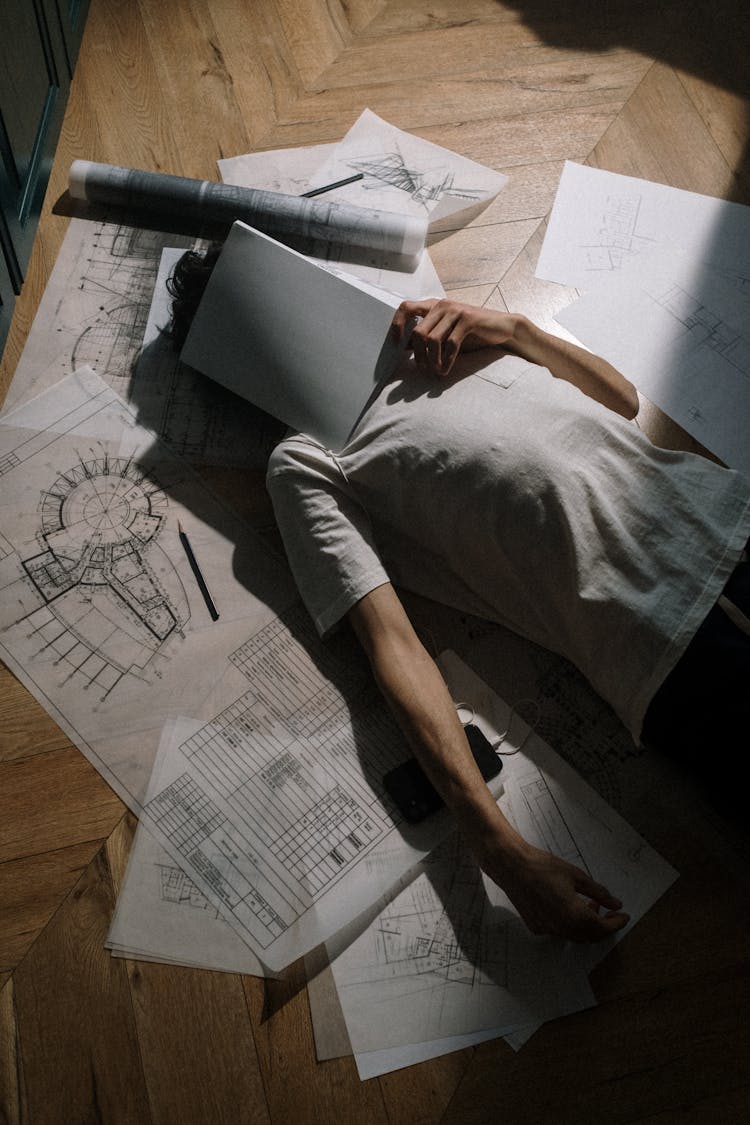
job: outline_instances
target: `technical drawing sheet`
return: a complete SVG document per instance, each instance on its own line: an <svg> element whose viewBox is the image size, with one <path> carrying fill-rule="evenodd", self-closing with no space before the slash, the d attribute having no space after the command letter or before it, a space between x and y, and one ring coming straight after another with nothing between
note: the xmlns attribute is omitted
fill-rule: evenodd
<svg viewBox="0 0 750 1125"><path fill-rule="evenodd" d="M522 747L503 759L504 792L498 803L525 839L582 867L622 898L632 923L611 940L596 946L577 946L528 934L503 892L486 880L452 836L425 861L420 876L391 901L365 931L348 942L352 929L328 943L332 969L353 1051L361 1055L416 1043L449 1040L485 1029L508 1034L512 1025L528 1037L536 1019L550 1018L592 1002L586 981L589 971L671 885L677 873L556 754L533 732L525 739L525 725L514 719L502 748ZM440 661L452 694L474 707L476 720L492 741L508 729L510 711L455 654L444 653ZM392 1050L384 1056L391 1065L399 1059Z"/></svg>
<svg viewBox="0 0 750 1125"><path fill-rule="evenodd" d="M116 956L260 976L268 975L268 971L190 878L148 830L141 821L137 827L105 946Z"/></svg>
<svg viewBox="0 0 750 1125"><path fill-rule="evenodd" d="M664 244L676 245L696 266L705 261L744 292L750 291L750 207L574 163L565 163L536 270L537 277L588 291L596 287L607 276L622 269L627 262Z"/></svg>
<svg viewBox="0 0 750 1125"><path fill-rule="evenodd" d="M593 351L603 355L631 379L638 389L727 464L750 474L750 291L745 295L709 266L700 266L673 248L661 248L657 253L636 260L556 315L556 319Z"/></svg>
<svg viewBox="0 0 750 1125"><path fill-rule="evenodd" d="M493 200L507 181L506 176L447 149L401 130L385 121L370 110L365 109L352 127L311 179L311 186L316 187L360 173L363 179L337 189L337 197L348 202L414 216L427 216L431 223Z"/></svg>
<svg viewBox="0 0 750 1125"><path fill-rule="evenodd" d="M175 723L165 731L154 785L142 812L150 828L174 859L265 964L276 971L320 943L408 877L416 864L449 831L450 819L445 809L415 827L403 822L382 789L382 774L410 755L402 735L387 710L354 638L346 635L322 645L301 606L253 635L231 658L247 679L246 692L205 724Z"/></svg>
<svg viewBox="0 0 750 1125"><path fill-rule="evenodd" d="M138 424L134 412L91 369L82 369L26 404L0 416L0 656L133 810L138 810L145 794L164 722L175 713L198 717L214 713L220 673L237 647L296 597L287 569L243 521L226 509L189 466ZM180 523L187 534L220 616L213 621L178 535Z"/></svg>
<svg viewBox="0 0 750 1125"><path fill-rule="evenodd" d="M141 347L162 249L166 246L190 247L195 240L116 223L73 218L70 222L19 361L5 404L6 410L37 394L83 366L93 368L119 395L126 396L135 362Z"/></svg>

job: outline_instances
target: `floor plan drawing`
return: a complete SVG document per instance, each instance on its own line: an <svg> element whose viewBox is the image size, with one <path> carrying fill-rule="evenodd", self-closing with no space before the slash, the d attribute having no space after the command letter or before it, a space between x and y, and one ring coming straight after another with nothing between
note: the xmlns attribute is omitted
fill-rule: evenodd
<svg viewBox="0 0 750 1125"><path fill-rule="evenodd" d="M651 256L651 252L661 248L672 250L690 259L696 277L704 263L726 276L739 292L748 291L750 250L750 208L743 205L588 166L566 160L535 272L537 277L587 291L599 285L605 275L620 274L633 261Z"/></svg>
<svg viewBox="0 0 750 1125"><path fill-rule="evenodd" d="M13 386L26 389L27 395L38 392L81 367L90 366L121 395L126 396L136 358L141 348L162 249L166 246L188 246L195 240L117 223L72 218L20 361ZM8 406L16 405L15 399L9 398Z"/></svg>
<svg viewBox="0 0 750 1125"><path fill-rule="evenodd" d="M750 449L748 445L746 420L750 414L750 335L747 329L750 312L750 299L722 273L671 248L663 248L644 259L637 259L625 270L609 276L607 281L558 313L555 318L587 346L627 373L638 389L728 465L746 472L750 471Z"/></svg>
<svg viewBox="0 0 750 1125"><path fill-rule="evenodd" d="M710 307L677 282L669 282L665 285L650 284L646 278L644 285L645 290L653 300L681 326L684 331L682 343L690 348L706 347L734 369L738 375L750 380L750 337L725 322L720 312Z"/></svg>
<svg viewBox="0 0 750 1125"><path fill-rule="evenodd" d="M112 458L104 451L101 456L82 459L57 476L40 496L37 553L19 556L19 561L40 602L40 608L26 613L25 627L82 688L103 700L126 675L146 680L155 673L154 663L166 641L185 627L189 618L188 601L176 574L157 543L166 518L167 499L157 482L146 478L133 459Z"/></svg>
<svg viewBox="0 0 750 1125"><path fill-rule="evenodd" d="M204 679L206 659L216 660L217 674L255 621L267 622L275 613L264 599L280 598L278 610L294 596L287 573L248 528L213 496L190 467L139 425L135 413L90 369L82 369L25 405L3 415L0 425L0 468L4 498L2 552L0 560L0 650L5 661L135 810L146 790L163 723L175 706L188 715L197 714L212 682ZM222 614L213 624L179 537L179 524L186 526ZM252 591L236 577L232 547L251 554Z"/></svg>

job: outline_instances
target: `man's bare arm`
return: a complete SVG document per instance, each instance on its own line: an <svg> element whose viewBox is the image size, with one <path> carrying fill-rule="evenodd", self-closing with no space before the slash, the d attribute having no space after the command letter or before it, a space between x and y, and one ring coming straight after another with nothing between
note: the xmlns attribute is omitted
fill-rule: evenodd
<svg viewBox="0 0 750 1125"><path fill-rule="evenodd" d="M507 894L532 932L553 934L578 941L597 941L625 926L629 917L620 912L621 903L583 871L526 843L501 813L475 763L449 693L438 668L417 637L393 587L386 583L365 596L349 613L349 619L369 659L375 679L420 764L454 816L481 867Z"/></svg>
<svg viewBox="0 0 750 1125"><path fill-rule="evenodd" d="M394 316L394 335L401 339L416 316L421 320L412 328L409 342L418 365L437 375L448 376L460 351L488 347L496 347L546 368L556 377L572 383L587 395L628 419L634 418L640 408L636 388L620 372L605 360L580 347L544 331L522 315L466 305L446 299L424 301L404 301Z"/></svg>

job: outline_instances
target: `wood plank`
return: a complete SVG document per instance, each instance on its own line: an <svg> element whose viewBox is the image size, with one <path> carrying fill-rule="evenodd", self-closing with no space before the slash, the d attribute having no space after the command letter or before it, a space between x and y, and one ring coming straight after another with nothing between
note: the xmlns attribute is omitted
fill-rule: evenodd
<svg viewBox="0 0 750 1125"><path fill-rule="evenodd" d="M6 666L0 663L0 763L19 758L24 758L68 747L70 742L54 721L15 677Z"/></svg>
<svg viewBox="0 0 750 1125"><path fill-rule="evenodd" d="M176 22L170 6L142 3L139 7L164 106L190 106L190 113L170 114L170 126L180 158L180 170L183 175L214 180L219 178L215 162L221 158L249 151L252 145L235 96L233 78L224 56L219 33L207 5L199 0L182 5L182 18Z"/></svg>
<svg viewBox="0 0 750 1125"><path fill-rule="evenodd" d="M72 846L0 863L0 900L2 907L0 914L0 971L10 971L20 962L71 890L98 850L100 841L87 841Z"/></svg>
<svg viewBox="0 0 750 1125"><path fill-rule="evenodd" d="M389 1122L377 1082L361 1083L352 1057L333 1059L318 1063L315 1058L314 1040L305 987L304 965L301 959L288 969L284 980L263 980L245 976L244 985L272 1121L281 1125L293 1121L298 1125L315 1125L335 1119L345 1122L365 1122L370 1125Z"/></svg>
<svg viewBox="0 0 750 1125"><path fill-rule="evenodd" d="M491 227L471 227L453 233L435 242L430 241L430 253L439 276L445 288L463 288L494 282L506 272L535 229L537 221L532 219L518 222L498 224Z"/></svg>
<svg viewBox="0 0 750 1125"><path fill-rule="evenodd" d="M123 815L124 806L108 785L76 748L70 747L0 764L0 790L3 794L5 815L0 826L0 863L64 848L88 841L101 840L109 834Z"/></svg>
<svg viewBox="0 0 750 1125"><path fill-rule="evenodd" d="M732 199L739 192L734 175L676 74L663 64L654 64L624 109L595 146L588 162L595 166L664 183L691 191Z"/></svg>
<svg viewBox="0 0 750 1125"><path fill-rule="evenodd" d="M206 1121L220 1125L264 1125L270 1120L240 977L235 975L145 962L126 961L143 1069L155 1122L179 1122L183 1125L203 1125Z"/></svg>
<svg viewBox="0 0 750 1125"><path fill-rule="evenodd" d="M105 1121L114 1125L148 1125L153 1120L148 1102L125 967L102 949L113 907L113 897L104 855L100 851L13 976L13 1010L3 1009L4 1036L13 1037L18 1044L17 1106L10 1108L24 1121L32 1121L37 1125L57 1125L61 1122Z"/></svg>

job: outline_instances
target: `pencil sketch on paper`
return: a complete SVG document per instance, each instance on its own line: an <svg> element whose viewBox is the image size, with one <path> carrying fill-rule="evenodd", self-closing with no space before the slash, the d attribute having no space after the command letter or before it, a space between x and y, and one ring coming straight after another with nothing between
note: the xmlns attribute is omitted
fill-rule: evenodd
<svg viewBox="0 0 750 1125"><path fill-rule="evenodd" d="M485 198L486 192L457 185L455 172L441 164L418 167L415 161L408 161L398 150L390 153L348 160L349 165L354 171L363 173L362 187L365 191L387 187L407 194L416 202L423 204L426 210L446 195L469 202L477 202Z"/></svg>
<svg viewBox="0 0 750 1125"><path fill-rule="evenodd" d="M609 272L621 269L624 263L634 256L655 245L655 239L644 231L640 223L642 200L638 194L628 195L613 194L607 195L595 228L594 238L580 245L583 256L582 267L587 270Z"/></svg>

